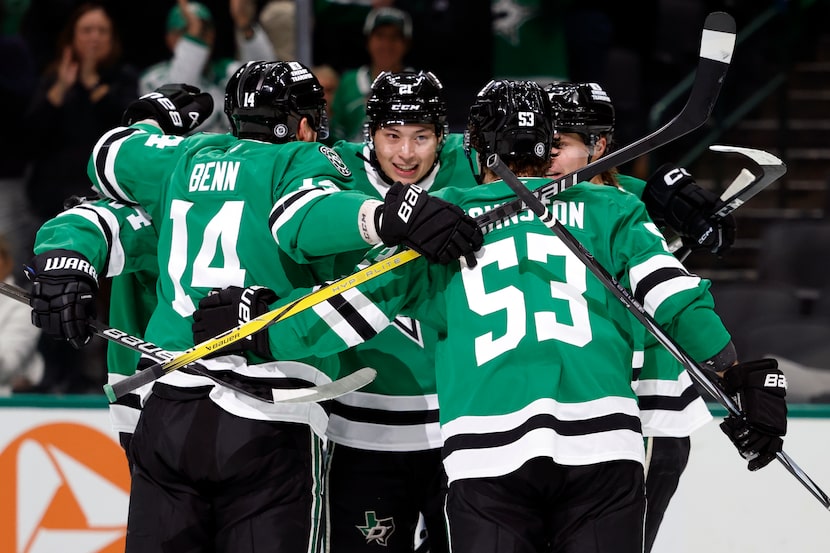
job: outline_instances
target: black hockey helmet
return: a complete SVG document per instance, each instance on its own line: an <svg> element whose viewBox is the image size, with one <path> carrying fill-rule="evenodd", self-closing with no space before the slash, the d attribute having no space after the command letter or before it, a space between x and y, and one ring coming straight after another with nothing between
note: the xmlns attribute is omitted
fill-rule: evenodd
<svg viewBox="0 0 830 553"><path fill-rule="evenodd" d="M555 82L546 86L545 90L552 104L555 130L559 132L576 133L589 137L613 133L615 122L615 111L612 103L608 95L598 83L579 83Z"/></svg>
<svg viewBox="0 0 830 553"><path fill-rule="evenodd" d="M318 132L318 141L327 138L329 130L323 88L308 67L298 61L250 61L239 68L229 80L226 87L224 111L229 120L234 136L260 140L273 143L283 143L295 140L300 120L304 117L308 118L310 125Z"/></svg>
<svg viewBox="0 0 830 553"><path fill-rule="evenodd" d="M530 81L492 80L479 91L470 110L464 144L466 154L471 157L470 149L474 148L483 160L494 152L507 161L545 161L549 160L553 134L551 107L548 97L537 83Z"/></svg>
<svg viewBox="0 0 830 553"><path fill-rule="evenodd" d="M447 120L447 106L443 91L443 85L433 73L424 71L416 72L391 72L385 71L378 75L371 86L371 92L367 103L364 130L365 141L372 146L372 134L380 127L391 125L417 124L434 125L436 134L440 137L439 150L449 130Z"/></svg>

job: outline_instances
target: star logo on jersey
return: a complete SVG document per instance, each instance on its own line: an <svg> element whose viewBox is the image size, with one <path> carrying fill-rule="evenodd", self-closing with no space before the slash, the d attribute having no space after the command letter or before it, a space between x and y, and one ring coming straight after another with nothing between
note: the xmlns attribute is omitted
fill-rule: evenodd
<svg viewBox="0 0 830 553"><path fill-rule="evenodd" d="M35 427L19 436L0 452L0 551L11 553L52 553L56 551L78 553L116 553L124 550L129 494L129 474L123 450L108 436L88 426L71 423L57 423Z"/></svg>
<svg viewBox="0 0 830 553"><path fill-rule="evenodd" d="M519 34L521 26L535 15L535 10L521 5L514 0L499 0L492 5L493 23L493 32L507 41L513 46L519 45Z"/></svg>
<svg viewBox="0 0 830 553"><path fill-rule="evenodd" d="M392 517L382 519L378 519L375 511L368 511L364 513L365 519L365 526L356 525L356 527L363 534L367 544L374 542L382 546L387 546L389 537L394 533L395 527L394 522Z"/></svg>

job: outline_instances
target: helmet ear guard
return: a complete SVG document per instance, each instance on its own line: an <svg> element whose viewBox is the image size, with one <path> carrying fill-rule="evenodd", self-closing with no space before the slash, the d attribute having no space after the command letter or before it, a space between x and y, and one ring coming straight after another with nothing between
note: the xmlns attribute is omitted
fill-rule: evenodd
<svg viewBox="0 0 830 553"><path fill-rule="evenodd" d="M234 136L274 143L283 143L296 140L300 121L306 117L311 127L318 133L318 139L328 138L328 123L323 88L308 67L297 61L278 62L251 61L240 67L229 80L226 87L224 111L229 121Z"/></svg>

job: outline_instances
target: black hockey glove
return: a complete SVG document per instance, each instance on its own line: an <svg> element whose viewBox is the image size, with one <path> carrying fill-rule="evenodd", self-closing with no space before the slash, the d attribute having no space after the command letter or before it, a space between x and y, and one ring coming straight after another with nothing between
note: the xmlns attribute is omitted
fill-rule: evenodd
<svg viewBox="0 0 830 553"><path fill-rule="evenodd" d="M208 93L202 92L197 87L185 84L166 84L149 93L142 96L127 106L122 116L122 125L129 125L144 119L154 119L159 125L165 134L181 136L194 130L211 115L214 105L213 97Z"/></svg>
<svg viewBox="0 0 830 553"><path fill-rule="evenodd" d="M762 359L734 365L727 369L720 384L723 390L734 398L743 416L729 415L719 426L734 444L742 456L748 460L748 470L754 471L764 467L775 459L777 452L782 451L783 441L787 429L786 380L775 359Z"/></svg>
<svg viewBox="0 0 830 553"><path fill-rule="evenodd" d="M463 256L470 267L475 266L476 262L474 254L483 245L483 236L474 219L465 214L458 206L430 195L418 185L405 185L397 181L387 192L383 205L378 207L375 217L375 222L378 234L385 245L392 246L403 244L418 252L431 262L447 264Z"/></svg>
<svg viewBox="0 0 830 553"><path fill-rule="evenodd" d="M278 299L273 291L265 287L255 286L244 288L233 286L212 293L201 300L197 309L193 314L193 329L194 345L204 342L269 311L270 305ZM273 359L269 344L267 328L228 345L205 358L250 352L262 359Z"/></svg>
<svg viewBox="0 0 830 553"><path fill-rule="evenodd" d="M652 221L661 226L668 226L682 236L684 245L694 249L706 248L711 252L720 255L727 251L735 241L735 221L731 213L722 218L714 216L714 210L719 200L718 196L710 191L700 187L686 170L670 164L663 164L647 181L642 197Z"/></svg>
<svg viewBox="0 0 830 553"><path fill-rule="evenodd" d="M93 335L88 322L96 317L96 295L98 287L96 270L82 254L70 250L56 249L35 256L31 261L28 273L33 282L30 303L32 310L32 323L53 338L66 341L78 350L88 343Z"/></svg>

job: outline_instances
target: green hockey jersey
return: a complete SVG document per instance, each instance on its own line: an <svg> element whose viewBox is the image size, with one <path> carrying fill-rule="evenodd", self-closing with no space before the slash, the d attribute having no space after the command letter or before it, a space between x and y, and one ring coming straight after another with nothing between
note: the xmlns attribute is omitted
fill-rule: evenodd
<svg viewBox="0 0 830 553"><path fill-rule="evenodd" d="M635 356L635 365L640 365L640 374L633 384L639 399L644 436L665 437L685 437L712 420L712 416L706 404L696 389L689 374L680 362L643 327L644 345L642 355ZM623 189L641 198L646 184L643 180L629 175L617 174L618 182Z"/></svg>
<svg viewBox="0 0 830 553"><path fill-rule="evenodd" d="M438 448L442 445L438 420L438 401L435 386L435 349L438 339L437 331L415 319L400 314L388 328L369 341L340 354L341 372L348 373L367 366L377 368L378 374L374 381L359 391L338 398L332 402L327 435L332 441L355 448L384 451L412 451ZM449 134L438 158L438 164L417 184L423 188L432 191L450 186L473 187L476 183L463 149L463 135ZM350 168L355 178L350 182L352 189L359 190L379 199L384 197L389 187L370 162L370 150L366 144L340 141L333 147Z"/></svg>
<svg viewBox="0 0 830 553"><path fill-rule="evenodd" d="M325 256L330 252L346 252L367 247L358 227L358 215L367 195L339 190L352 176L335 151L318 143L293 142L281 145L238 139L229 134L198 134L185 138L159 134L153 126L137 125L108 132L95 145L87 169L94 186L102 195L127 204L142 206L152 218L158 233L158 304L147 326L145 338L167 350L181 352L192 346L192 314L201 298L217 287L264 285L283 297L298 287L311 286L333 276L334 256ZM243 363L241 356L223 356L204 361L205 368L246 384L291 387L319 384L338 376L336 359L305 359L295 363ZM304 421L311 411L322 413L320 405L274 405L247 398L228 389L214 386L211 396L222 408L244 417ZM191 387L215 384L210 379L181 370L166 374L160 381L176 386ZM310 261L301 265L293 261L287 251Z"/></svg>
<svg viewBox="0 0 830 553"><path fill-rule="evenodd" d="M268 328L274 356L285 358L335 351L356 345L384 327L399 313L407 314L437 329L436 374L445 469L450 480L506 475L532 458L543 456L565 465L583 465L623 459L643 462L644 454L637 398L632 388L632 361L635 344L630 316L619 315L618 300L536 216L526 211L491 226L475 267L431 265L421 258L371 280L334 301L323 304ZM645 308L696 360L712 357L727 345L731 338L714 311L708 281L689 273L667 249L660 233L636 196L615 188L580 183L560 193L550 207L555 215L610 273L631 290ZM512 191L502 181L469 189L447 188L435 194L457 204L474 217L514 198ZM527 179L531 188L541 186L545 179ZM342 309L344 299L353 310Z"/></svg>
<svg viewBox="0 0 830 553"><path fill-rule="evenodd" d="M139 207L106 200L84 201L43 224L36 235L34 253L39 254L49 250L61 248L79 252L87 258L102 278L111 278L109 326L141 339L157 301L155 290L158 273L156 254L157 234L147 213ZM140 355L135 350L110 342L107 347L108 384L112 384L134 373ZM140 407L137 394L128 394L109 405L111 424L116 432L132 433L138 421ZM147 351L152 354L158 348L148 347Z"/></svg>

